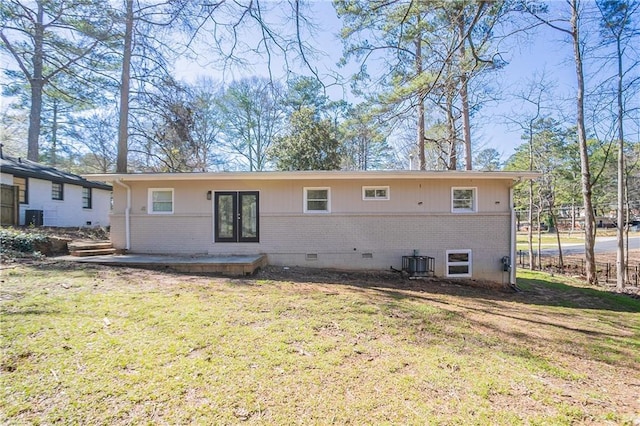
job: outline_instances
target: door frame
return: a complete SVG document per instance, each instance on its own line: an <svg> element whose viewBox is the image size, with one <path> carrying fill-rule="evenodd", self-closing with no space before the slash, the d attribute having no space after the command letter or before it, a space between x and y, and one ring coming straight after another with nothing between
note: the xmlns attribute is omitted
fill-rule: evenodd
<svg viewBox="0 0 640 426"><path fill-rule="evenodd" d="M236 243L259 242L260 232L260 191L254 190L213 190L212 204L214 236L214 243ZM233 197L233 213L234 220L232 237L220 237L218 230L218 196L229 195ZM256 200L256 237L242 237L241 233L243 218L241 207L242 197L245 195L255 196Z"/></svg>

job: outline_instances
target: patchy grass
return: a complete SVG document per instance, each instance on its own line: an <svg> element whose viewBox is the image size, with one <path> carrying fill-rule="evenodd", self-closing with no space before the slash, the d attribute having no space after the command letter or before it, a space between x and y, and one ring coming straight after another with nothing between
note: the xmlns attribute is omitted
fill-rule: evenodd
<svg viewBox="0 0 640 426"><path fill-rule="evenodd" d="M308 275L303 279L285 271L260 274L250 279L230 279L52 263L15 266L2 272L2 340L0 422L12 424L34 423L97 424L166 423L226 424L247 421L272 424L308 423L405 424L628 424L638 417L640 380L640 302L620 295L612 295L539 273L523 273L519 283L522 293L504 293L435 281L404 281L386 276L374 280L358 274Z"/></svg>

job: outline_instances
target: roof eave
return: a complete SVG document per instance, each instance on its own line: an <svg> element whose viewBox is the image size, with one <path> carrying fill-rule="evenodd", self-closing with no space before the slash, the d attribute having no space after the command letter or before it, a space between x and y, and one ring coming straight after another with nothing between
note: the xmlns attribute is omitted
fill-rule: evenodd
<svg viewBox="0 0 640 426"><path fill-rule="evenodd" d="M347 180L378 179L459 179L522 180L534 179L541 176L540 172L520 171L417 171L402 170L400 171L278 171L256 172L205 172L183 173L151 173L115 174L91 174L83 175L87 180L108 182L121 181L184 181L207 180L303 180L326 179L336 180L340 179Z"/></svg>

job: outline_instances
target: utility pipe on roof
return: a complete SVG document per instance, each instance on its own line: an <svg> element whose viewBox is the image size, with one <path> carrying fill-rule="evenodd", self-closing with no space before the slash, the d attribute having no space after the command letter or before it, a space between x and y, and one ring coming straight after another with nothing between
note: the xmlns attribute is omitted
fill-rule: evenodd
<svg viewBox="0 0 640 426"><path fill-rule="evenodd" d="M127 190L127 202L125 210L125 249L130 251L130 221L131 199L131 187L126 184L122 182L120 177L113 182L123 187Z"/></svg>

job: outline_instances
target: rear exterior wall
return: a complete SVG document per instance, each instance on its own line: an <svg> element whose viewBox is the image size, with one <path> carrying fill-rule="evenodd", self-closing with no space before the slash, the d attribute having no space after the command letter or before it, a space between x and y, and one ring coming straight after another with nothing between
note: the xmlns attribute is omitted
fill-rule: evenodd
<svg viewBox="0 0 640 426"><path fill-rule="evenodd" d="M446 253L451 250L471 250L472 278L508 282L507 273L502 272L500 258L509 255L511 224L509 201L510 180L455 180L399 179L386 181L344 180L319 180L196 181L124 182L131 187L130 238L130 251L140 253L232 255L237 254L268 254L269 264L287 266L304 266L325 268L387 270L391 267L400 269L403 255L419 254L435 258L436 276L447 276ZM259 191L259 242L243 243L226 243L214 242L213 196L208 199L207 191ZM111 238L116 248L126 248L125 223L126 189L114 184L114 206L111 217ZM171 188L174 192L174 214L147 214L149 188ZM304 187L330 188L330 213L304 213ZM452 213L452 187L476 188L477 210L472 213ZM363 200L363 186L389 187L389 200Z"/></svg>

